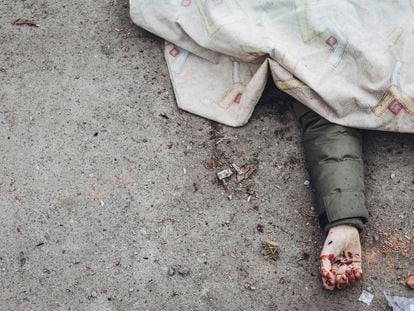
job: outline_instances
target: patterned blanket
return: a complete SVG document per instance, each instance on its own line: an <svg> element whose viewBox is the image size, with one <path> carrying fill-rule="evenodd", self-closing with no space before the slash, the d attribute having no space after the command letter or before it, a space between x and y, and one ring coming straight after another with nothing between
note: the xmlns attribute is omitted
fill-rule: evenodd
<svg viewBox="0 0 414 311"><path fill-rule="evenodd" d="M248 121L270 75L278 88L289 94L330 121L340 124L360 128L414 133L414 0L363 0L176 0L130 0L130 14L134 23L166 40L165 54L178 105L183 109L201 116L232 126L241 126Z"/></svg>

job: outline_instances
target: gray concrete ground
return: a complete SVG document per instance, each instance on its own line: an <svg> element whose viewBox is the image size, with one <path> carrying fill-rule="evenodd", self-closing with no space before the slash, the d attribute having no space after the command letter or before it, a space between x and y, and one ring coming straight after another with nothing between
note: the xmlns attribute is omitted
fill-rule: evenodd
<svg viewBox="0 0 414 311"><path fill-rule="evenodd" d="M307 177L296 124L287 104L289 99L269 87L250 123L239 129L225 127L177 109L162 54L162 41L132 24L128 16L127 0L52 1L48 0L0 1L0 129L1 147L0 310L387 310L382 290L405 296L414 296L404 285L404 277L413 266L414 135L365 132L367 199L372 219L363 234L365 280L355 288L331 293L322 290L318 270L318 256L323 238L311 209L313 193L303 185ZM214 177L219 168L208 169L202 164L206 160L215 160L226 166L230 163L256 163L258 168L254 177L239 184L232 180L227 193ZM274 262L262 257L260 244L268 238L280 245L280 259ZM370 308L356 300L364 288L376 294ZM30 18L39 23L41 27L17 26L11 23L18 18ZM177 269L181 264L189 268L188 275L180 275ZM264 233L258 232L257 224L264 225ZM248 281L256 290L244 288Z"/></svg>

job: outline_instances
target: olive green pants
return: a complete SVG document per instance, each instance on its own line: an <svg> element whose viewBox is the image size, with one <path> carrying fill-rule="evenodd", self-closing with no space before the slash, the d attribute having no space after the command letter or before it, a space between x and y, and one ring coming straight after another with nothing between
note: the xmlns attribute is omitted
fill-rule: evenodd
<svg viewBox="0 0 414 311"><path fill-rule="evenodd" d="M361 134L358 130L331 123L300 103L295 102L293 106L298 120L302 128L302 137L305 155L312 186L315 190L316 206L321 228L326 231L335 225L344 224L352 225L362 230L364 224L368 219L368 212L365 205L364 186L364 172L362 154Z"/></svg>

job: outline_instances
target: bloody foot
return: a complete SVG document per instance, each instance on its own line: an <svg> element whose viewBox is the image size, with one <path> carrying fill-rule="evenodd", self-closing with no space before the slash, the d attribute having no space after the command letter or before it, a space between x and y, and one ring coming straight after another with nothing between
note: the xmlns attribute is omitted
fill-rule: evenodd
<svg viewBox="0 0 414 311"><path fill-rule="evenodd" d="M336 287L340 289L344 288L359 281L362 277L361 260L361 249L359 233L355 227L347 225L338 225L330 229L326 239L320 256L321 262L321 271L323 287L328 290L332 290Z"/></svg>

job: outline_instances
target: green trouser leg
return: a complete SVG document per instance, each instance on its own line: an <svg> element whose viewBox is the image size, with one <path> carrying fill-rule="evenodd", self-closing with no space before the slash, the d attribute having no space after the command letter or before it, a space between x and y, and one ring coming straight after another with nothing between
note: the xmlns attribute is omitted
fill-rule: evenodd
<svg viewBox="0 0 414 311"><path fill-rule="evenodd" d="M352 225L361 230L368 217L368 212L365 206L363 162L362 156L361 135L358 130L331 123L300 103L294 102L294 109L299 122L302 127L303 142L304 150L312 183L315 190L317 207L321 228L326 231L335 225L344 224Z"/></svg>

